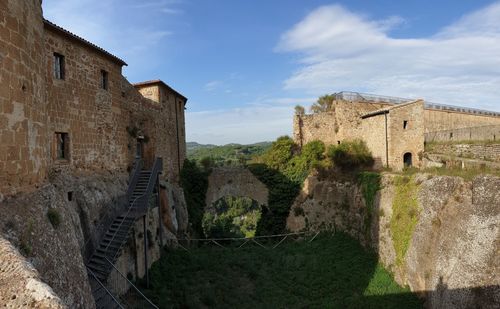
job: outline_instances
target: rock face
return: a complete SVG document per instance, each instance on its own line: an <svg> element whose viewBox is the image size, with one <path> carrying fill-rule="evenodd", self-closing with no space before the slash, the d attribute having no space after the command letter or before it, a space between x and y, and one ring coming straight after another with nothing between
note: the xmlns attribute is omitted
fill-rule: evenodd
<svg viewBox="0 0 500 309"><path fill-rule="evenodd" d="M413 229L409 227L409 240L402 264L397 262L395 244L397 236L391 226L400 218L393 216L398 199L398 176L387 174L381 176L381 189L376 195L370 220L367 220L368 211L359 182L353 181L318 180L317 176L311 176L307 179L303 190L293 205L286 226L293 231L306 229L319 230L335 228L346 232L359 240L363 244L377 252L382 264L393 272L397 282L425 295L427 300L426 305L430 308L497 308L500 303L500 178L486 175L477 177L471 182L458 177L438 176L419 174L408 180L413 182L417 189L414 197L417 203L419 212L415 214L416 223Z"/></svg>
<svg viewBox="0 0 500 309"><path fill-rule="evenodd" d="M58 309L67 308L49 286L41 281L37 272L29 262L4 238L0 237L0 286L3 286L0 290L0 303L3 308L24 308L28 307L46 309Z"/></svg>
<svg viewBox="0 0 500 309"><path fill-rule="evenodd" d="M33 192L16 196L5 200L0 204L0 228L5 237L20 249L23 254L39 273L42 280L50 285L61 298L64 304L71 308L94 308L94 302L88 282L84 260L92 251L95 246L100 233L104 232L104 221L112 216L117 207L126 187L126 175L120 174L86 175L74 176L61 172L52 174L50 183ZM49 217L49 209L52 216L52 221Z"/></svg>

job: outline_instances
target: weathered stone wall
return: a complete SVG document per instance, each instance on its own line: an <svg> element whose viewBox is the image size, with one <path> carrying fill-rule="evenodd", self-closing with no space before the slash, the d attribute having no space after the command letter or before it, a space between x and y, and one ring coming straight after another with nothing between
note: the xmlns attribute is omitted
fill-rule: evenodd
<svg viewBox="0 0 500 309"><path fill-rule="evenodd" d="M362 126L364 133L363 138L368 148L371 152L374 159L374 168L379 169L385 167L389 164L388 158L389 142L389 129L388 125L389 121L388 119L389 115L383 114L367 118L362 120ZM387 128L386 125L386 119L387 121Z"/></svg>
<svg viewBox="0 0 500 309"><path fill-rule="evenodd" d="M225 196L248 197L256 201L261 205L268 205L268 188L259 180L246 168L230 167L223 167L221 168L214 168L208 178L208 187L206 195L206 207L211 207L214 202Z"/></svg>
<svg viewBox="0 0 500 309"><path fill-rule="evenodd" d="M425 109L424 113L425 123L425 132L434 132L438 131L474 127L478 127L488 125L500 125L500 116L493 116L481 115L452 111L448 111L429 109Z"/></svg>
<svg viewBox="0 0 500 309"><path fill-rule="evenodd" d="M414 182L418 189L415 198L420 209L402 265L397 264L391 222L397 189L396 177L402 177L383 173L381 180L381 190L377 193L373 207L367 220L368 211L360 186L356 180L348 181L322 180L313 175L308 177L301 192L291 209L287 222L287 228L292 231L309 230L330 230L345 231L366 246L370 247L378 253L381 263L394 273L396 281L400 284L409 286L412 291L422 292L427 297L426 308L495 308L500 302L500 286L498 250L500 243L500 209L497 204L500 197L500 178L486 175L477 177L472 181L466 181L458 177L434 176L427 174L418 174L412 179L407 180Z"/></svg>
<svg viewBox="0 0 500 309"><path fill-rule="evenodd" d="M413 103L398 105L390 109L388 125L389 153L389 166L396 170L402 170L404 166L403 158L405 153L411 153L412 166L420 167L422 155L424 151L424 119L422 115L424 111L424 101L417 101ZM404 129L404 121L407 121L407 127ZM381 122L379 126L384 126Z"/></svg>
<svg viewBox="0 0 500 309"><path fill-rule="evenodd" d="M1 0L0 5L0 151L0 202L3 195L9 195L23 190L43 181L47 175L47 162L48 156L46 127L47 121L45 92L43 40L43 24L40 0Z"/></svg>
<svg viewBox="0 0 500 309"><path fill-rule="evenodd" d="M448 142L471 141L500 141L500 125L481 125L483 126L466 128L445 130L425 133L425 142Z"/></svg>
<svg viewBox="0 0 500 309"><path fill-rule="evenodd" d="M460 157L467 158L500 162L500 143L490 144L457 144L445 143L441 144L439 143L437 144L432 144L427 151L434 153L443 154Z"/></svg>
<svg viewBox="0 0 500 309"><path fill-rule="evenodd" d="M293 134L294 140L297 144L302 145L314 140L320 140L327 144L336 144L345 140L350 140L363 137L365 133L361 126L362 121L361 116L365 114L392 105L381 103L366 103L352 102L340 100L334 101L332 111L323 113L304 115L296 115L294 119L294 130Z"/></svg>
<svg viewBox="0 0 500 309"><path fill-rule="evenodd" d="M50 161L53 165L67 165L78 170L125 170L128 162L127 135L126 128L129 116L122 106L123 97L121 91L121 65L113 62L88 46L78 43L50 27L45 27L45 53L48 111L49 115ZM55 153L56 149L55 132L69 133L69 160L57 160ZM65 56L65 75L63 80L54 78L54 52ZM101 75L101 70L108 71L108 90L102 89L100 85Z"/></svg>
<svg viewBox="0 0 500 309"><path fill-rule="evenodd" d="M0 287L0 303L3 308L25 308L58 309L67 308L49 286L41 281L37 271L33 267L9 242L0 236Z"/></svg>

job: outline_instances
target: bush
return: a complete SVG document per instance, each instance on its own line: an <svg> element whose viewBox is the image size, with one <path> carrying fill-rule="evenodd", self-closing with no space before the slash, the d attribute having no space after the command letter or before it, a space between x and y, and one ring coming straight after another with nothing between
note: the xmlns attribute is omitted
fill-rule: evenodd
<svg viewBox="0 0 500 309"><path fill-rule="evenodd" d="M203 215L202 225L205 236L211 238L238 237L254 237L256 229L261 213L260 207L257 202L247 197L239 197L227 196L220 199L214 203L214 207L215 213L207 212Z"/></svg>
<svg viewBox="0 0 500 309"><path fill-rule="evenodd" d="M369 167L373 166L374 160L370 151L363 140L354 140L352 141L347 141L341 144L337 145L331 145L328 149L327 154L334 164L342 169Z"/></svg>
<svg viewBox="0 0 500 309"><path fill-rule="evenodd" d="M182 168L180 177L181 185L184 190L188 213L190 222L194 231L199 235L203 235L202 222L203 215L205 204L205 197L208 186L208 170L199 168L195 161L188 160L186 159Z"/></svg>
<svg viewBox="0 0 500 309"><path fill-rule="evenodd" d="M59 213L56 209L52 208L50 208L47 213L47 216L50 222L55 229L57 229L59 226L61 222L61 217Z"/></svg>

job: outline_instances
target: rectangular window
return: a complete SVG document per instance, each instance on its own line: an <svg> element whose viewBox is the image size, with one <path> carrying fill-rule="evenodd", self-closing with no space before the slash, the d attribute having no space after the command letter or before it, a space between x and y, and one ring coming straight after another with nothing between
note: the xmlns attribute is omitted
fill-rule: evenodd
<svg viewBox="0 0 500 309"><path fill-rule="evenodd" d="M56 143L56 159L61 160L69 160L69 142L68 133L63 133L57 132L55 133Z"/></svg>
<svg viewBox="0 0 500 309"><path fill-rule="evenodd" d="M64 80L65 78L65 59L63 55L56 53L54 53L54 77L57 79Z"/></svg>
<svg viewBox="0 0 500 309"><path fill-rule="evenodd" d="M107 90L108 88L108 72L104 70L101 70L101 87L102 89Z"/></svg>
<svg viewBox="0 0 500 309"><path fill-rule="evenodd" d="M409 121L405 120L403 122L403 129L405 129L405 131L408 127L408 122Z"/></svg>

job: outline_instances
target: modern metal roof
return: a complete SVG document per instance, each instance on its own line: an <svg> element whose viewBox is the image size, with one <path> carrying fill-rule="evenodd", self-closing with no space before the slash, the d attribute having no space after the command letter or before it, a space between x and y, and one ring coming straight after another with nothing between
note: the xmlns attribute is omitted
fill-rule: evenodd
<svg viewBox="0 0 500 309"><path fill-rule="evenodd" d="M414 101L415 99L404 98L379 95L347 91L343 91L335 94L336 99L342 99L347 101L360 102L387 103L395 104L399 104L406 103L410 101ZM497 112L479 109L466 107L450 105L425 101L425 108L428 109L459 112L480 115L500 117L500 112Z"/></svg>

